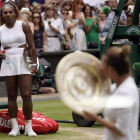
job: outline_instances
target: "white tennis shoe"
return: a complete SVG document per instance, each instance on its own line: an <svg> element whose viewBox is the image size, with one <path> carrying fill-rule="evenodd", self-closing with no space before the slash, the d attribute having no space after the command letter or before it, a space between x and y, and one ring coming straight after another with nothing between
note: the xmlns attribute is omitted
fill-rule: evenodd
<svg viewBox="0 0 140 140"><path fill-rule="evenodd" d="M38 135L33 131L32 127L25 127L25 130L24 135L31 137L36 137Z"/></svg>
<svg viewBox="0 0 140 140"><path fill-rule="evenodd" d="M20 135L20 133L19 128L15 127L13 127L11 131L8 135L11 136L15 136Z"/></svg>

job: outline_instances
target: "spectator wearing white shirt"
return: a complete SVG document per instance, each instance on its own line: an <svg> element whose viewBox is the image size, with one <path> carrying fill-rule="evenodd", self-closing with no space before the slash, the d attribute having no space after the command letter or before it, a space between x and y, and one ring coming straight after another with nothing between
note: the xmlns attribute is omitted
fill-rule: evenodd
<svg viewBox="0 0 140 140"><path fill-rule="evenodd" d="M57 18L57 14L54 6L50 4L46 7L45 11L43 21L44 19L45 30L47 38L46 39L47 44L46 51L60 51L60 41L58 37L60 34L61 36L65 35L65 31L63 27L63 25L61 19Z"/></svg>
<svg viewBox="0 0 140 140"><path fill-rule="evenodd" d="M123 9L121 16L120 15L119 25L127 25L127 17ZM117 0L110 0L109 3L110 8L114 9L117 8L118 4ZM109 20L113 20L115 13L113 10L108 16L107 19Z"/></svg>

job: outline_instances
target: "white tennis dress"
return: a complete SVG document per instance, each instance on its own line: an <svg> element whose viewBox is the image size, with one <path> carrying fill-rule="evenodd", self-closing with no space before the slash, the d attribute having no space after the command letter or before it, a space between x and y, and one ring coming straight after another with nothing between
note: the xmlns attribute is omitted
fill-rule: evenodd
<svg viewBox="0 0 140 140"><path fill-rule="evenodd" d="M6 49L5 55L6 53L6 57L5 61L3 58L2 62L0 74L0 76L9 76L18 75L27 74L31 74L30 70L27 68L23 58L23 52L24 48L20 48L17 46L20 46L26 43L26 37L24 31L23 33L22 25L22 21L16 20L14 27L10 29L5 26L5 24L0 27L0 36L1 46L7 47L11 47L10 49Z"/></svg>
<svg viewBox="0 0 140 140"><path fill-rule="evenodd" d="M105 108L104 111L104 117L106 121L115 123L115 127L125 136L123 137L122 137L112 132L112 131L105 127L104 131L104 135L102 140L137 140L138 127L139 109L139 92L134 80L130 75L129 77L122 82L117 88L116 84L114 84L112 86L112 91L114 91L111 97L115 98L119 105L120 102L118 98L119 95L125 99L131 99L133 106L128 107L124 108L118 107L118 109L116 105L116 108Z"/></svg>

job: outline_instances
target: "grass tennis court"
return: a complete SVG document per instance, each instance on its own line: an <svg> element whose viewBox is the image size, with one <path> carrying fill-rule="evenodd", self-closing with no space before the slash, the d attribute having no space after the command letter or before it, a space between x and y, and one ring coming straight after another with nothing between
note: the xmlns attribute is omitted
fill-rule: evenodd
<svg viewBox="0 0 140 140"><path fill-rule="evenodd" d="M98 137L94 137L94 133L92 133L93 129L92 131L93 127L85 128L78 127L76 124L70 123L59 123L59 130L57 133L53 134L43 135L39 135L36 137L30 137L24 136L22 133L20 136L14 137L10 137L6 134L0 133L0 140L24 140L28 139L33 140L69 140L100 140L101 138L101 137L98 139ZM33 102L34 107L33 111L42 113L45 116L55 120L73 120L72 118L72 114L71 110L66 107L60 100L47 100L43 101L37 101ZM101 130L101 134L103 130L101 126L95 126L96 131ZM22 107L22 103L18 103L18 107Z"/></svg>
<svg viewBox="0 0 140 140"><path fill-rule="evenodd" d="M79 127L75 124L71 123L59 123L59 129L57 133L53 134L43 135L39 135L36 137L30 137L24 136L22 133L20 136L14 137L10 137L6 134L0 133L0 140L27 140L25 139L34 140L86 140L102 140L103 128L102 126L93 125L92 127ZM73 120L71 110L66 107L60 100L47 100L43 101L33 101L34 107L33 111L42 113L45 116L55 120ZM22 107L22 103L18 103L18 107ZM139 135L139 140L140 140L140 133Z"/></svg>

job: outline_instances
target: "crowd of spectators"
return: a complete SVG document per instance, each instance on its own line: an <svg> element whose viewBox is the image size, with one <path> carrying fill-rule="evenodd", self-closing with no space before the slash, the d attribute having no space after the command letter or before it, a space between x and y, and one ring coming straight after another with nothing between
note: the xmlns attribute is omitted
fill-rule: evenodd
<svg viewBox="0 0 140 140"><path fill-rule="evenodd" d="M28 22L34 36L35 45L37 52L47 52L51 51L70 50L82 50L91 49L88 42L94 42L98 44L97 48L100 48L100 44L104 44L112 22L115 12L113 11L109 14L103 14L100 9L104 6L108 6L112 9L117 8L119 0L100 0L97 4L97 6L91 6L84 0L28 0L11 0L16 3L20 11L20 20L24 20L24 21ZM121 15L118 25L123 26L127 26L125 25L132 26L132 9L127 6L134 5L135 1L131 0L128 0ZM5 3L10 0L2 0L0 6Z"/></svg>

